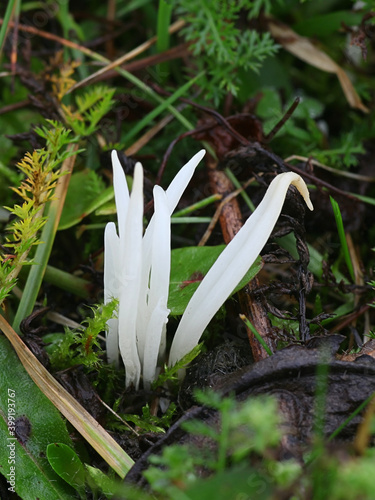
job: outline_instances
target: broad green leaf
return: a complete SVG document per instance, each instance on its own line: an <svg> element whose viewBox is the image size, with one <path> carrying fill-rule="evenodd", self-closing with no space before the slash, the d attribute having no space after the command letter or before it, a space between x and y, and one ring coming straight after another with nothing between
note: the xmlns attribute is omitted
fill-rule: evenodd
<svg viewBox="0 0 375 500"><path fill-rule="evenodd" d="M225 244L220 246L202 247L189 247L172 250L171 265L171 271L168 306L171 311L170 315L182 315L190 299L202 280L225 247ZM242 288L259 272L262 267L262 262L260 256L258 258L232 293L234 293Z"/></svg>
<svg viewBox="0 0 375 500"><path fill-rule="evenodd" d="M61 442L73 446L64 422L60 414L53 405L36 386L27 373L6 338L1 335L0 340L0 456L0 471L6 478L10 478L11 467L15 467L15 490L23 500L35 500L36 498L52 500L70 500L75 492L52 469L46 457L46 450L48 445L53 442ZM8 415L14 416L16 420L16 435L12 436L7 426ZM12 464L13 454L16 463Z"/></svg>
<svg viewBox="0 0 375 500"><path fill-rule="evenodd" d="M86 473L83 464L78 456L72 448L63 443L52 443L47 446L47 457L50 464L54 471L65 481L74 488L81 494L83 494L85 490L85 479Z"/></svg>
<svg viewBox="0 0 375 500"><path fill-rule="evenodd" d="M58 230L69 228L81 222L83 218L90 214L113 198L114 194L113 187L104 188L104 184L101 178L93 171L85 170L86 171L74 173L71 178Z"/></svg>

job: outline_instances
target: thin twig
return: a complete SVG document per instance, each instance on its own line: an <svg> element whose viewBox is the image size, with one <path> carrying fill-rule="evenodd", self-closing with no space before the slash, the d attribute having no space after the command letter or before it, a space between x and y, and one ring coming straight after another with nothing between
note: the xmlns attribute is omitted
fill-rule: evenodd
<svg viewBox="0 0 375 500"><path fill-rule="evenodd" d="M284 160L285 162L289 162L294 160L303 161L305 162L321 168L334 174L344 177L350 178L354 180L368 182L375 182L375 177L363 175L336 169L322 163L310 157L306 157L297 155L292 155Z"/></svg>

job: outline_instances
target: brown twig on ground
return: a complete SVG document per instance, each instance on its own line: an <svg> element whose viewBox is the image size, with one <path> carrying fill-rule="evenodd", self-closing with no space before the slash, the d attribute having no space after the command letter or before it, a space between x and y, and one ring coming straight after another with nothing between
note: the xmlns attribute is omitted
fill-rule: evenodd
<svg viewBox="0 0 375 500"><path fill-rule="evenodd" d="M289 108L285 114L281 119L264 138L264 141L267 143L271 141L278 132L290 118L300 102L300 98L298 97L297 97Z"/></svg>

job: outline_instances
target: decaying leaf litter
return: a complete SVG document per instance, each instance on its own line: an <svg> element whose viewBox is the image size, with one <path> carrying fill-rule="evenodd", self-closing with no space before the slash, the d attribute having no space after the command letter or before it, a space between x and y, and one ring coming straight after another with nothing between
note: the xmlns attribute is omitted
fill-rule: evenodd
<svg viewBox="0 0 375 500"><path fill-rule="evenodd" d="M1 113L5 119L18 109L40 114L52 128L54 119L72 130L72 157L57 189L64 190L66 206L61 215L61 202L51 235L52 252L45 262L45 274L32 317L17 311L15 327L20 337L9 327L17 310L17 299L11 296L5 300L2 331L9 339L34 382L95 449L91 464L102 467L100 455L122 478L133 462L149 448L127 478L139 482L148 456L173 443L190 441L189 435L180 431L176 423L157 444L156 421L145 431L133 415L145 415L144 406L148 403L151 417L161 417L164 400L177 405L170 422L189 419L189 413L219 426L217 413L204 408L189 410L194 403L193 388L212 387L224 395L234 392L239 402L256 394L273 394L286 423L278 458L292 457L302 462L304 451L314 436L317 373L320 365L328 364L324 437L358 443L365 413L350 417L374 392L372 341L366 342L372 326L372 239L373 202L372 145L369 138L355 155L356 172L336 170L300 148L283 151L276 139L296 127L304 101L298 98L265 133L266 117L256 111L264 96L261 89L240 106L229 93L224 107L201 101L199 87L201 72L176 96L160 78L138 78L147 67L191 55L187 43L131 63L131 59L154 44L156 37L123 57L111 59L57 34L23 24L13 12L7 25L10 31L4 47L4 77L17 82L17 87L26 89L27 98L3 106ZM180 204L181 208L199 204L194 216L209 219L185 227L172 217L172 246L177 252L186 246L197 248L196 254L184 252L181 259L202 258L197 249L230 243L259 202L276 174L294 171L308 183L315 211L306 214L304 203L296 189L289 189L278 223L263 251L258 274L234 295L216 315L203 338L205 353L199 354L190 364L180 390L165 383L147 390L124 389L123 374L105 368L104 336L81 329L67 341L67 348L78 352L64 357L61 324L79 324L88 313L86 305L101 303L103 284L103 245L100 229L113 213L112 173L109 156L111 148L117 149L124 172L131 180L136 159L146 163L144 190L145 217L149 221L154 211L152 192L154 185L168 186L176 156L190 158L188 151L198 151L202 144L207 150L204 166L196 172ZM357 117L371 114L371 99L365 105L343 67L310 40L276 19L264 17L262 21L276 42L290 54L322 71L336 75L347 103L340 106L343 114L353 107ZM11 158L22 158L22 152L43 149L46 138L31 125L20 132L12 128L7 135L13 148ZM178 293L201 282L211 263L203 270L199 264L174 280L173 300L176 304L168 323L169 336L177 329L180 304ZM62 44L105 64L99 72L84 79L76 74L80 67L59 50ZM94 77L115 82L122 78L130 81L117 92L99 86L84 98L76 98L79 87L87 84L89 91ZM35 416L27 418L28 407L18 421L18 442L24 446L33 435ZM157 124L139 127L137 141L132 130L122 133L122 123L145 120L150 112ZM16 33L30 33L39 38L20 53L14 51ZM47 39L56 44L43 59L42 69L29 64ZM97 448L98 434L92 434L86 410L101 424L101 447ZM27 274L23 269L14 292L16 298L22 292ZM63 284L56 268L75 276L70 284ZM169 135L175 120L190 130ZM170 33L178 32L186 23L182 20L170 25ZM333 217L330 196L338 203L339 216ZM3 263L11 262L14 257L4 246ZM139 98L131 89L139 85L146 97ZM162 145L152 152L153 146L163 132ZM364 31L370 17L364 15L360 29ZM213 195L212 201L205 207L198 202ZM240 313L250 320L252 329L239 318ZM45 373L43 365L53 373L59 384ZM131 457L128 462L113 437ZM159 112L174 110L161 119ZM213 447L202 438L201 447ZM60 342L60 353L51 353ZM342 217L342 240L338 228ZM364 45L356 32L356 43ZM37 315L42 304L49 306ZM65 434L61 442L71 443ZM188 120L182 115L189 108ZM110 457L112 448L119 455ZM348 426L340 428L347 418ZM161 166L156 170L151 161Z"/></svg>

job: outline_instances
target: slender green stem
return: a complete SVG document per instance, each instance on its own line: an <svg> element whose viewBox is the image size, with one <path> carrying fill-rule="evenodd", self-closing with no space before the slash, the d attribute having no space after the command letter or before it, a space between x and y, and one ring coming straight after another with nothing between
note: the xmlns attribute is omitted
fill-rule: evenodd
<svg viewBox="0 0 375 500"><path fill-rule="evenodd" d="M119 73L119 74L132 83L139 89L144 92L144 94L159 103L164 103L164 99L157 94L154 90L141 80L131 73L120 67L116 67L113 69ZM191 130L194 128L193 124L188 121L175 107L170 104L166 106L168 110L186 129ZM95 60L103 62L110 65L111 61L98 53L94 52L90 50L84 53ZM66 93L69 94L72 89Z"/></svg>
<svg viewBox="0 0 375 500"><path fill-rule="evenodd" d="M242 187L241 184L230 169L226 167L225 172L225 173L236 189L240 189ZM256 209L250 198L247 194L245 190L242 190L240 194L247 205L252 212Z"/></svg>
<svg viewBox="0 0 375 500"><path fill-rule="evenodd" d="M171 219L171 223L174 224L178 224L185 223L183 224L189 223L187 224L198 223L210 223L212 218L208 217L177 217L179 218L172 217Z"/></svg>
<svg viewBox="0 0 375 500"><path fill-rule="evenodd" d="M244 314L240 314L240 318L244 321L245 325L249 328L254 335L265 350L269 356L273 356L271 355L273 354L271 350L264 340L256 329Z"/></svg>
<svg viewBox="0 0 375 500"><path fill-rule="evenodd" d="M316 383L314 405L314 415L313 434L314 438L312 454L311 474L312 480L312 496L313 500L322 500L330 497L329 493L331 489L332 482L327 480L324 474L322 474L322 468L324 465L324 461L323 457L325 448L324 443L324 436L326 415L327 397L329 378L329 370L330 352L326 347L322 347L320 359L316 372Z"/></svg>
<svg viewBox="0 0 375 500"><path fill-rule="evenodd" d="M88 281L82 278L73 275L67 272L61 270L52 266L47 265L45 270L44 277L44 281L45 281L77 296L83 298L89 297L92 284Z"/></svg>
<svg viewBox="0 0 375 500"><path fill-rule="evenodd" d="M324 435L324 426L326 415L326 406L328 383L329 363L330 355L327 349L323 348L321 354L321 358L317 368L316 379L315 399L314 406L314 435L319 447L319 442L323 443Z"/></svg>
<svg viewBox="0 0 375 500"><path fill-rule="evenodd" d="M52 266L47 265L44 274L43 281L53 285L63 290L82 298L88 298L90 294L90 289L92 288L92 284L88 281L84 279ZM26 281L31 266L23 266L20 273L21 278Z"/></svg>
<svg viewBox="0 0 375 500"><path fill-rule="evenodd" d="M175 213L174 213L172 218L176 218L184 216L189 214L196 210L203 208L213 203L222 199L222 196L218 194L214 194L181 210Z"/></svg>
<svg viewBox="0 0 375 500"><path fill-rule="evenodd" d="M6 37L8 30L8 24L11 18L14 9L16 5L17 2L19 8L20 4L20 0L9 0L4 17L4 20L2 25L0 29L0 60L1 60L3 48Z"/></svg>
<svg viewBox="0 0 375 500"><path fill-rule="evenodd" d="M341 212L338 204L330 195L330 200L332 205L337 227L341 246L344 256L345 261L347 266L352 280L355 282L355 278L354 271L351 259L349 250L346 239L345 234Z"/></svg>
<svg viewBox="0 0 375 500"><path fill-rule="evenodd" d="M170 25L173 6L172 2L165 0L160 0L159 4L157 22L157 40L156 45L158 53L161 53L169 49L170 39L169 27ZM169 69L169 65L166 61L165 63L161 63L158 67L159 74L164 81L168 75Z"/></svg>
<svg viewBox="0 0 375 500"><path fill-rule="evenodd" d="M348 192L348 194L355 197L364 203L366 203L374 206L375 204L375 198L361 195L354 193Z"/></svg>
<svg viewBox="0 0 375 500"><path fill-rule="evenodd" d="M337 436L358 414L362 412L365 407L374 399L375 395L375 393L373 393L373 394L360 404L357 409L353 411L349 417L328 437L328 441L331 441L337 437Z"/></svg>

